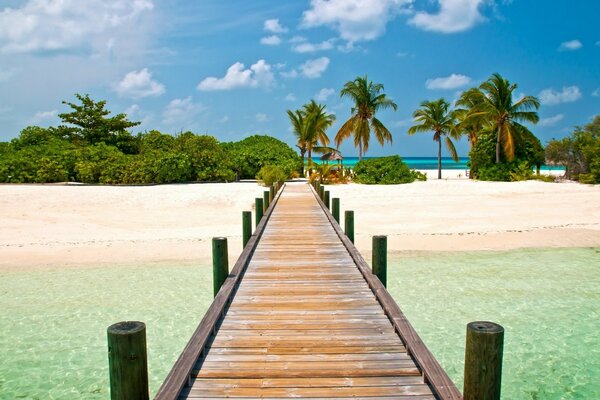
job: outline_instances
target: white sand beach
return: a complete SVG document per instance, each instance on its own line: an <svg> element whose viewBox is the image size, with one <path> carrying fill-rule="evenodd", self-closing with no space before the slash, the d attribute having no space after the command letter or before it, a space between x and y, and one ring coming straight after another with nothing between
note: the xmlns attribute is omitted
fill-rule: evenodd
<svg viewBox="0 0 600 400"><path fill-rule="evenodd" d="M264 188L254 183L229 183L225 184L196 184L126 187L67 185L0 185L0 267L5 269L50 266L80 266L104 264L144 264L158 262L210 262L210 240L215 236L229 237L230 263L234 262L241 250L241 211L253 209L254 198L262 195ZM370 250L370 237L375 234L388 234L390 251L432 250L436 251L497 250L527 247L567 247L600 246L600 187L567 182L549 183L534 181L508 183L473 181L444 170L445 180L432 179L407 185L373 186L353 184L330 186L332 197L341 197L341 210L351 209L355 211L356 246L365 253Z"/></svg>

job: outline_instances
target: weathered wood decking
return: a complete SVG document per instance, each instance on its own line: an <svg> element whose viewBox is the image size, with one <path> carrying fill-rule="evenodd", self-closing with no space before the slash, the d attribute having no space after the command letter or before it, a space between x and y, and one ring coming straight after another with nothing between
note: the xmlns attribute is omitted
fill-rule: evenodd
<svg viewBox="0 0 600 400"><path fill-rule="evenodd" d="M194 335L157 395L156 399L215 398L324 398L461 399L461 395L423 344L383 286L370 272L365 262L306 184L288 184L269 209Z"/></svg>

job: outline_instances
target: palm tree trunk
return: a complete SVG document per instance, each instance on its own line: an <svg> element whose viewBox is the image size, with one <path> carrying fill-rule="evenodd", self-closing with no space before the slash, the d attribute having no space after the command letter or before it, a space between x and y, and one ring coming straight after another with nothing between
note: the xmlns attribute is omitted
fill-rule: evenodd
<svg viewBox="0 0 600 400"><path fill-rule="evenodd" d="M359 161L363 160L362 159L362 152L363 154L362 147L362 142L359 142Z"/></svg>
<svg viewBox="0 0 600 400"><path fill-rule="evenodd" d="M301 170L302 177L304 178L305 172L305 150L301 150L302 165Z"/></svg>
<svg viewBox="0 0 600 400"><path fill-rule="evenodd" d="M442 147L441 142L441 137L437 139L438 143L438 179L441 179L442 177L441 166L442 168L441 157L441 151Z"/></svg>
<svg viewBox="0 0 600 400"><path fill-rule="evenodd" d="M500 162L500 148L501 142L500 140L502 128L502 124L499 124L498 126L498 130L496 148L496 164L499 164Z"/></svg>

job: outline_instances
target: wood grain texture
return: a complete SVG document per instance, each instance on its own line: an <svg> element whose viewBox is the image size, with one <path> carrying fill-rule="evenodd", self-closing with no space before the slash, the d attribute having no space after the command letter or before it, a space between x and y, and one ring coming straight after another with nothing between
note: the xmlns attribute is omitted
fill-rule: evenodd
<svg viewBox="0 0 600 400"><path fill-rule="evenodd" d="M223 303L214 309L209 308L210 319L202 323L188 346L201 346L185 350L185 378L189 383L168 391L169 395L161 394L160 400L171 399L263 398L360 399L452 399L433 387L431 377L424 378L413 349L409 353L398 330L397 313L390 314L388 306L374 287L353 254L356 250L347 239L340 239L339 227L331 215L307 184L288 184L276 197L242 255L243 261L236 263L231 275L216 299ZM226 290L228 294L218 298Z"/></svg>

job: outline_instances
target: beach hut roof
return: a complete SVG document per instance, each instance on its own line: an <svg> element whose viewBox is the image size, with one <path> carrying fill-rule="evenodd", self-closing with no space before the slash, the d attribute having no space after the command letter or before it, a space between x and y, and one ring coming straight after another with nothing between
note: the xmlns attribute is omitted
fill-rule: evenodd
<svg viewBox="0 0 600 400"><path fill-rule="evenodd" d="M329 152L324 154L319 158L323 161L334 161L343 160L341 153L337 152Z"/></svg>

